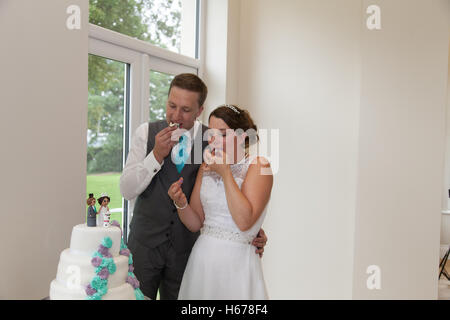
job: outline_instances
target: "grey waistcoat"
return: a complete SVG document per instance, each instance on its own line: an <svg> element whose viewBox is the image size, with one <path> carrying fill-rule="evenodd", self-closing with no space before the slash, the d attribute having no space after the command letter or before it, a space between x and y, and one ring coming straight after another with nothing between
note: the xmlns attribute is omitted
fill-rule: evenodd
<svg viewBox="0 0 450 320"><path fill-rule="evenodd" d="M183 177L182 189L188 200L189 201L195 182L198 170L202 160L203 150L208 145L207 141L203 141L203 134L209 128L201 124L194 140L190 155L180 174L171 158L171 153L164 159L164 163L159 172L153 177L151 182L147 188L138 196L134 208L133 217L130 226L130 236L143 245L150 248L154 248L159 245L168 240L170 241L177 252L185 252L190 251L200 232L194 233L190 232L183 224L179 218L175 207L172 200L168 194L168 190L171 185L181 177ZM147 150L147 155L153 150L156 134L164 128L168 126L165 120L149 123Z"/></svg>

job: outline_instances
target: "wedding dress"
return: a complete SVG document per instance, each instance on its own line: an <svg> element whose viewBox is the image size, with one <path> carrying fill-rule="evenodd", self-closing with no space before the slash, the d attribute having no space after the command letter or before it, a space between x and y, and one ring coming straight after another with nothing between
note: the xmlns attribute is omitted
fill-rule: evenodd
<svg viewBox="0 0 450 320"><path fill-rule="evenodd" d="M266 207L257 221L249 230L242 232L235 223L228 208L223 181L220 175L212 171L204 171L200 192L200 197L205 217L204 224L199 237L193 247L185 270L180 288L178 299L186 300L197 299L221 299L226 300L255 299L260 300L268 298L259 255L255 253L256 247L251 244L260 229L266 214ZM233 176L240 189L252 160L244 158L238 163L230 165Z"/></svg>

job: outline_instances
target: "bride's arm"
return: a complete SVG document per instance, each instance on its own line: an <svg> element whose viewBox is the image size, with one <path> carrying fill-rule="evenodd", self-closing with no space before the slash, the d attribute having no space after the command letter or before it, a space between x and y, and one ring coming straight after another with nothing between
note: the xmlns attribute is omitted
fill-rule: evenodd
<svg viewBox="0 0 450 320"><path fill-rule="evenodd" d="M181 188L180 184L176 181L169 189L169 196L176 202L177 206L184 209L177 209L180 219L185 226L192 232L196 232L200 230L203 225L204 219L204 214L200 199L200 191L203 173L203 164L198 172L193 190L191 194L190 202L191 203L187 204L187 200ZM181 198L183 202L179 202Z"/></svg>
<svg viewBox="0 0 450 320"><path fill-rule="evenodd" d="M200 197L200 192L202 181L205 164L203 162L198 171L198 172L193 190L191 194L190 201L189 205L197 215L201 223L201 225L199 229L203 226L203 221L204 223L205 216L201 202Z"/></svg>
<svg viewBox="0 0 450 320"><path fill-rule="evenodd" d="M251 228L258 219L263 211L270 197L273 181L273 176L271 172L267 172L270 168L270 164L266 161L262 162L258 156L256 164L250 164L246 177L240 190L232 175L231 170L227 170L223 176L227 203L233 219L240 230L245 231ZM264 170L266 174L261 174Z"/></svg>

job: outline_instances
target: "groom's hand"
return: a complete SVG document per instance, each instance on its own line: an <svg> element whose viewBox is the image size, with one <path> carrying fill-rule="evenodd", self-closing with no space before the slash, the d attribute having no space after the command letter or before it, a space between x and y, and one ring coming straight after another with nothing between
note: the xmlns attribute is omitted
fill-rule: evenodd
<svg viewBox="0 0 450 320"><path fill-rule="evenodd" d="M252 244L257 247L257 250L254 252L257 253L261 257L263 256L264 248L266 244L268 239L263 229L261 228L257 235L257 237L253 240Z"/></svg>
<svg viewBox="0 0 450 320"><path fill-rule="evenodd" d="M172 132L176 130L176 127L170 127L170 126L163 129L159 132L157 134L155 137L155 145L153 149L153 153L156 159L159 163L162 163L163 159L169 154L172 148L179 141L176 141L172 140Z"/></svg>
<svg viewBox="0 0 450 320"><path fill-rule="evenodd" d="M187 199L184 193L181 188L181 185L183 181L183 178L180 178L180 179L172 184L169 189L168 192L169 197L180 207L184 207L187 203Z"/></svg>

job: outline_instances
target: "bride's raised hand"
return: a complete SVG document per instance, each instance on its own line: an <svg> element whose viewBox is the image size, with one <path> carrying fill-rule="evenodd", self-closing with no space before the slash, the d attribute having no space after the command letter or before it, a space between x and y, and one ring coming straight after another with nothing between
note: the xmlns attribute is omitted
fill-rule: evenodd
<svg viewBox="0 0 450 320"><path fill-rule="evenodd" d="M206 149L205 152L205 162L206 164L204 170L209 171L213 171L223 177L225 173L226 174L229 169L230 171L230 166L227 162L226 153L222 150L214 149L212 152L210 149Z"/></svg>
<svg viewBox="0 0 450 320"><path fill-rule="evenodd" d="M187 206L187 199L184 193L181 188L181 184L183 183L183 178L181 177L178 181L174 182L169 188L168 193L169 196L174 202L178 207L185 207L186 204Z"/></svg>

